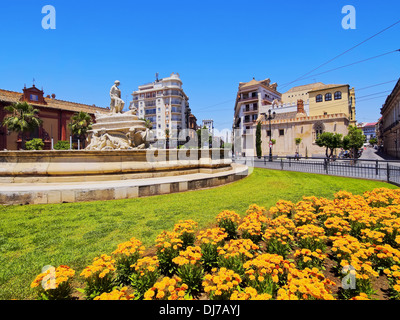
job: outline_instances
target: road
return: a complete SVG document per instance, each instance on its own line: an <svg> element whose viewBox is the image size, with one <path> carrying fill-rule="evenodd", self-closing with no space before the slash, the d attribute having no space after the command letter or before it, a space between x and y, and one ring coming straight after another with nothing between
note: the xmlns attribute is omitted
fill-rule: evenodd
<svg viewBox="0 0 400 320"><path fill-rule="evenodd" d="M396 166L400 166L400 160L395 158L388 155L382 154L377 152L377 150L371 147L366 147L368 148L365 148L360 159L361 160L368 160L393 161L397 161L395 162L390 162L390 164Z"/></svg>

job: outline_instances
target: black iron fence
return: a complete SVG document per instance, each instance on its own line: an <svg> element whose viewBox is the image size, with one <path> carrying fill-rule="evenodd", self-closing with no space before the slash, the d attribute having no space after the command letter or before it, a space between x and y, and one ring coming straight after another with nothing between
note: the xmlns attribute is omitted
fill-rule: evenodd
<svg viewBox="0 0 400 320"><path fill-rule="evenodd" d="M386 181L400 186L400 161L367 160L365 159L356 159L336 160L334 161L323 158L300 158L288 157L284 158L274 157L273 161L269 161L268 157L256 158L258 157L240 157L238 158L232 158L234 162L256 167L280 170L304 172L349 177Z"/></svg>

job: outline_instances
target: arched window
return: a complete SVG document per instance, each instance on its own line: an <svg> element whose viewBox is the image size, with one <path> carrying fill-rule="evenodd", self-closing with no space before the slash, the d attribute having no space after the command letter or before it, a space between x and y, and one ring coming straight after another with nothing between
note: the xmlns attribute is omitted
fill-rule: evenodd
<svg viewBox="0 0 400 320"><path fill-rule="evenodd" d="M340 91L336 91L334 94L334 99L337 100L342 99L342 93Z"/></svg>
<svg viewBox="0 0 400 320"><path fill-rule="evenodd" d="M318 122L314 124L313 137L314 141L323 133L325 128L323 123L322 122Z"/></svg>
<svg viewBox="0 0 400 320"><path fill-rule="evenodd" d="M331 101L332 99L332 94L330 93L326 93L325 96L325 101Z"/></svg>
<svg viewBox="0 0 400 320"><path fill-rule="evenodd" d="M321 94L318 94L316 97L316 102L322 102L323 100L323 98Z"/></svg>

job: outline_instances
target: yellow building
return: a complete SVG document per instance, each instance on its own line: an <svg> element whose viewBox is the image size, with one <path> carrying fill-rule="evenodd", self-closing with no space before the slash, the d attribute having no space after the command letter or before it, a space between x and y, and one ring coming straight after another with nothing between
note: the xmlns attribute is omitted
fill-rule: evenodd
<svg viewBox="0 0 400 320"><path fill-rule="evenodd" d="M308 91L310 116L333 114L337 114L342 113L347 115L351 126L356 124L355 113L355 97L354 88L352 88L347 84L342 85L338 84L332 84L326 85L322 84Z"/></svg>
<svg viewBox="0 0 400 320"><path fill-rule="evenodd" d="M262 155L266 157L269 153L269 144L270 136L277 142L273 147L273 155L283 156L294 155L296 151L302 156L318 156L326 154L324 148L317 146L315 141L319 134L326 132L341 133L344 137L348 132L348 125L356 125L355 112L355 99L354 88L350 88L349 84L325 84L318 82L294 87L286 92L281 94L281 99L275 97L271 104L264 106L275 113L275 117L271 122L271 133L269 129L269 123L262 114L269 110L258 111L257 117L253 117L246 122L246 131L243 138L247 135L253 135L254 137L250 143L246 139L246 148L243 148L244 153L249 156L256 155L255 145L255 134L257 122L262 121ZM300 145L296 145L295 138L302 138Z"/></svg>

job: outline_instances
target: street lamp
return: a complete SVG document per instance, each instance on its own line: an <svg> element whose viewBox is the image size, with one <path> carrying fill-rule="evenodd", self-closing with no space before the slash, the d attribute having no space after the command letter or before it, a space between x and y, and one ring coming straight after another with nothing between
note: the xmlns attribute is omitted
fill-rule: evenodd
<svg viewBox="0 0 400 320"><path fill-rule="evenodd" d="M262 113L267 121L269 121L269 130L270 134L269 139L269 161L272 162L272 137L271 120L273 120L274 119L276 115L275 111L271 113L271 109L269 109L268 112L268 117L266 113ZM268 132L267 130L267 134L268 136Z"/></svg>

